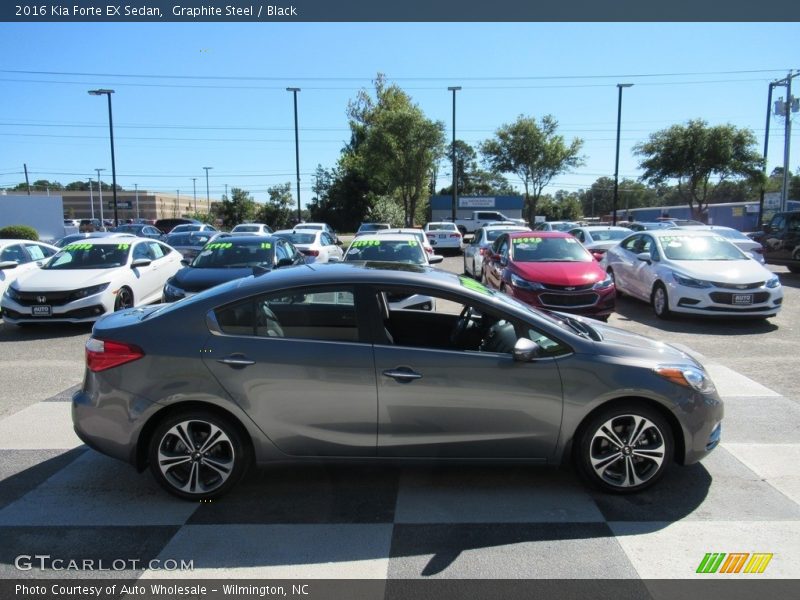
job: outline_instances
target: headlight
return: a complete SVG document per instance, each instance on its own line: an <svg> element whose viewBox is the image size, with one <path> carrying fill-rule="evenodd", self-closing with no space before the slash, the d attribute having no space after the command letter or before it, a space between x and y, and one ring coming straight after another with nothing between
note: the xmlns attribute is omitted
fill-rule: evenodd
<svg viewBox="0 0 800 600"><path fill-rule="evenodd" d="M605 279L601 281L594 284L593 289L596 290L601 290L609 288L614 282L612 278L607 275Z"/></svg>
<svg viewBox="0 0 800 600"><path fill-rule="evenodd" d="M18 291L13 287L13 283L7 287L4 295L13 300L17 301L21 300Z"/></svg>
<svg viewBox="0 0 800 600"><path fill-rule="evenodd" d="M164 294L175 297L183 297L185 294L184 290L174 286L169 283L166 283L164 289Z"/></svg>
<svg viewBox="0 0 800 600"><path fill-rule="evenodd" d="M661 365L653 369L656 373L672 382L685 387L689 387L704 394L710 394L717 391L712 381L709 377L702 369L691 365Z"/></svg>
<svg viewBox="0 0 800 600"><path fill-rule="evenodd" d="M673 277L678 284L689 287L698 288L708 288L713 286L710 283L705 281L696 279L673 272Z"/></svg>
<svg viewBox="0 0 800 600"><path fill-rule="evenodd" d="M516 287L523 289L535 291L541 290L545 289L541 283L528 281L512 273L510 277L511 279L511 283Z"/></svg>
<svg viewBox="0 0 800 600"><path fill-rule="evenodd" d="M98 285L80 289L73 292L70 297L70 301L78 300L89 296L94 295L103 291L109 286L109 283L105 283Z"/></svg>
<svg viewBox="0 0 800 600"><path fill-rule="evenodd" d="M767 288L776 288L780 286L780 281L778 277L779 276L773 276L765 284Z"/></svg>

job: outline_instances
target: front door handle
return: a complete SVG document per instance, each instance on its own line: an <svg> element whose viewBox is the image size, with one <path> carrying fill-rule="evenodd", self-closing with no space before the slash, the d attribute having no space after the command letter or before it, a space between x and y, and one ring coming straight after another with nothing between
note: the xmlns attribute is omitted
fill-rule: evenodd
<svg viewBox="0 0 800 600"><path fill-rule="evenodd" d="M232 355L222 359L217 359L218 364L219 363L228 365L234 368L242 368L251 365L255 364L255 361L248 359L243 355Z"/></svg>
<svg viewBox="0 0 800 600"><path fill-rule="evenodd" d="M398 367L398 368L386 370L382 372L384 376L393 378L400 383L409 383L415 380L421 379L422 375L406 367Z"/></svg>

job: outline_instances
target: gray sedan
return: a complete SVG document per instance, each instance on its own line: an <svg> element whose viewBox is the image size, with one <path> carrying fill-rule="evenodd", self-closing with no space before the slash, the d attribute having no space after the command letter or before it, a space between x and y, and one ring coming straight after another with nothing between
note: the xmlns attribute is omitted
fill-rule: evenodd
<svg viewBox="0 0 800 600"><path fill-rule="evenodd" d="M437 460L485 459L555 465L572 459L588 483L610 492L635 492L653 485L671 463L692 464L707 455L719 442L723 405L703 366L684 350L582 318L536 311L472 280L422 265L365 263L298 266L232 281L175 304L125 310L98 320L86 345L87 366L83 386L73 397L73 423L80 438L96 450L150 471L166 490L189 501L220 496L232 488L250 466L282 461ZM388 298L403 293L423 293L438 299L435 311L392 310Z"/></svg>

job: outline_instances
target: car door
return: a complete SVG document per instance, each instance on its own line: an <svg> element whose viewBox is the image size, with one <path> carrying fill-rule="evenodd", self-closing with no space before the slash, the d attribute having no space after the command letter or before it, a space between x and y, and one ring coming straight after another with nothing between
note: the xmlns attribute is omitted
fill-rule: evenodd
<svg viewBox="0 0 800 600"><path fill-rule="evenodd" d="M608 265L613 271L616 284L622 291L631 294L635 294L636 284L635 279L639 261L638 262L637 253L644 245L643 234L638 234L629 237L625 240L615 249L609 252L609 258Z"/></svg>
<svg viewBox="0 0 800 600"><path fill-rule="evenodd" d="M377 396L372 345L363 323L357 319L361 301L357 302L353 287L348 285L314 286L258 296L230 305L217 308L212 314L214 335L208 344L212 352L203 356L204 362L237 404L241 406L270 440L282 451L292 456L375 456L377 440Z"/></svg>
<svg viewBox="0 0 800 600"><path fill-rule="evenodd" d="M448 347L450 326L458 322L463 305L455 298L424 290L435 299L434 309L415 316L412 311L391 311L388 322L395 334L388 342L375 344L375 370L378 394L378 455L383 457L492 458L522 458L545 459L552 454L558 439L562 415L562 384L555 358L523 363L515 361L510 352L498 352ZM480 312L482 318L490 319L490 310L466 301ZM411 290L378 289L378 297L383 293L407 293ZM492 322L507 316L495 310L491 315ZM517 335L508 319L514 345Z"/></svg>
<svg viewBox="0 0 800 600"><path fill-rule="evenodd" d="M658 257L655 240L650 234L643 233L635 246L628 276L628 283L630 292L642 299L649 301L655 276L655 272L657 265L653 258L654 251ZM650 260L639 260L637 256L643 253L650 254Z"/></svg>
<svg viewBox="0 0 800 600"><path fill-rule="evenodd" d="M132 281L135 302L137 305L154 301L154 297L160 296L163 283L160 279L158 271L161 266L150 246L153 242L142 240L133 244L131 262L141 259L151 260L149 265L130 268L133 276Z"/></svg>
<svg viewBox="0 0 800 600"><path fill-rule="evenodd" d="M502 278L502 273L505 266L503 263L508 261L509 249L509 238L508 234L503 234L497 239L493 245L490 253L484 260L484 271L486 275L487 285L495 289L500 289Z"/></svg>
<svg viewBox="0 0 800 600"><path fill-rule="evenodd" d="M331 235L324 231L319 234L320 244L322 245L322 249L325 254L324 262L328 262L332 256L341 259L342 255L342 250L335 242Z"/></svg>

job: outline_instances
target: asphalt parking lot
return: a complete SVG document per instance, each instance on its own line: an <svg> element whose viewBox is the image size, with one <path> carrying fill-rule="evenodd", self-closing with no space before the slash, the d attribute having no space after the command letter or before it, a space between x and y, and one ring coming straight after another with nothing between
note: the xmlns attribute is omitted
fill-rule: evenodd
<svg viewBox="0 0 800 600"><path fill-rule="evenodd" d="M800 480L796 466L800 459L800 385L795 371L800 350L800 277L776 267L785 289L784 311L768 322L688 319L658 320L646 304L623 297L610 324L672 343L683 344L704 355L727 407L722 445L701 464L670 471L657 488L633 497L609 496L586 490L570 471L519 467L338 467L314 465L259 470L221 501L198 506L167 497L149 476L87 449L72 434L68 398L83 376L83 345L91 330L83 326L15 327L0 323L0 378L0 577L363 578L558 578L679 579L692 577L705 552L763 552L775 555L762 577L800 578ZM17 555L38 553L77 558L194 560L194 571L164 573L131 565L117 572L33 570L20 572L14 565ZM462 256L447 256L442 268L461 273Z"/></svg>

